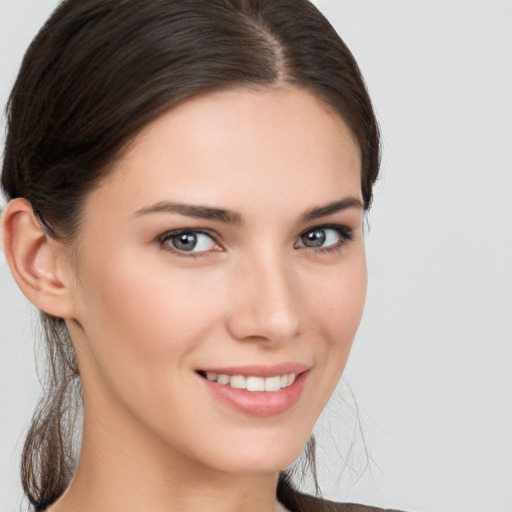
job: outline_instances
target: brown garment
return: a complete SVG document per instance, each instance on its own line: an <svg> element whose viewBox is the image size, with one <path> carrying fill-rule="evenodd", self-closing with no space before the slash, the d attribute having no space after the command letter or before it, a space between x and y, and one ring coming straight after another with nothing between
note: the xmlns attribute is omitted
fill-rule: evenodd
<svg viewBox="0 0 512 512"><path fill-rule="evenodd" d="M281 475L278 485L277 492L277 499L291 512L400 512L398 511L357 504L343 503L338 503L307 495L296 491L285 476Z"/></svg>

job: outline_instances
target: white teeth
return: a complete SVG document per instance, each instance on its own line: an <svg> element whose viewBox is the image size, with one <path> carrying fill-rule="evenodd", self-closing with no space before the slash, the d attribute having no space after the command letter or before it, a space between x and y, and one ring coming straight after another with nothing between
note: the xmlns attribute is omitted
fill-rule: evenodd
<svg viewBox="0 0 512 512"><path fill-rule="evenodd" d="M238 376L231 376L229 379L229 385L234 388L241 389L245 389L246 387L246 379L244 376L240 376L236 375Z"/></svg>
<svg viewBox="0 0 512 512"><path fill-rule="evenodd" d="M280 376L275 376L277 377L266 378L265 381L265 391L270 391L268 392L277 391L281 389L281 380Z"/></svg>
<svg viewBox="0 0 512 512"><path fill-rule="evenodd" d="M249 391L265 391L265 378L250 376L246 378L246 389Z"/></svg>
<svg viewBox="0 0 512 512"><path fill-rule="evenodd" d="M225 385L229 384L230 378L228 375L223 374L219 374L217 377L217 383L224 385Z"/></svg>
<svg viewBox="0 0 512 512"><path fill-rule="evenodd" d="M279 376L269 377L266 378L254 376L248 376L220 374L213 372L206 372L206 377L209 381L224 385L229 385L234 388L241 389L245 389L252 392L274 392L289 386L295 381L296 375L292 373Z"/></svg>

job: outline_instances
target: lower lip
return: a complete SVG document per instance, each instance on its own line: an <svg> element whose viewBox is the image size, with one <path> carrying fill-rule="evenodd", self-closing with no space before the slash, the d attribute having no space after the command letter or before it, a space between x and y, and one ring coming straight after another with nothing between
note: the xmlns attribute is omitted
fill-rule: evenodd
<svg viewBox="0 0 512 512"><path fill-rule="evenodd" d="M281 414L292 408L300 399L309 370L300 374L291 385L278 391L272 392L251 392L244 389L240 389L234 388L228 385L223 385L210 381L203 377L199 376L202 380L210 392L218 399L238 411L249 415L261 417L268 417Z"/></svg>

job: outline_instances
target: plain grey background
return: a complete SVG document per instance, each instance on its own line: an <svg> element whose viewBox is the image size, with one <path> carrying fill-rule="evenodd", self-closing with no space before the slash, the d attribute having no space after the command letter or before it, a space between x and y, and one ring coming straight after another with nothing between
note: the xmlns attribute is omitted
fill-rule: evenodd
<svg viewBox="0 0 512 512"><path fill-rule="evenodd" d="M383 132L384 160L367 238L370 288L364 317L342 384L317 428L322 485L326 496L419 512L512 512L512 45L512 4L511 0L317 0L317 4L335 26L358 60L372 95ZM34 314L14 284L0 252L0 512L19 510L21 498L17 472L22 440L38 392L33 353ZM3 106L28 43L57 2L53 0L0 0L0 102ZM366 462L366 452L373 460L365 472ZM0 128L3 134L5 123L1 117Z"/></svg>

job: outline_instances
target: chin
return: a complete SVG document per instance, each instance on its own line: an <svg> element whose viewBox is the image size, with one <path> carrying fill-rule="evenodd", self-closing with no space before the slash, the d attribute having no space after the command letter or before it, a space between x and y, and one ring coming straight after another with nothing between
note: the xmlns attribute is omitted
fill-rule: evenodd
<svg viewBox="0 0 512 512"><path fill-rule="evenodd" d="M240 444L234 445L227 450L221 455L213 456L217 469L226 473L244 475L260 475L273 473L274 474L284 470L296 461L302 452L310 434L299 436L284 434L276 439L270 439L266 442L261 439L249 441L241 445Z"/></svg>

